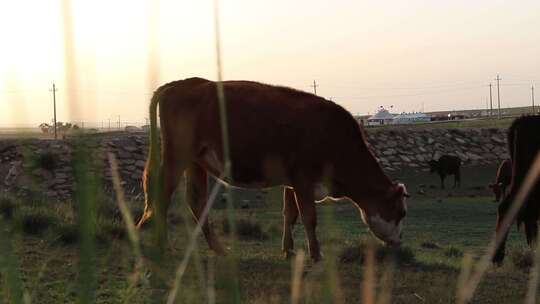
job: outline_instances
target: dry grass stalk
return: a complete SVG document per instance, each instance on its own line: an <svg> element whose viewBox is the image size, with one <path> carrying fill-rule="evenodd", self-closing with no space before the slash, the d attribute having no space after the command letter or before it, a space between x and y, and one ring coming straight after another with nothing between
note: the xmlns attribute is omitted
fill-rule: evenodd
<svg viewBox="0 0 540 304"><path fill-rule="evenodd" d="M375 304L375 251L374 244L370 241L366 248L364 271L362 286L362 299L363 297L362 303L369 304Z"/></svg>
<svg viewBox="0 0 540 304"><path fill-rule="evenodd" d="M465 303L470 301L483 276L491 264L491 260L494 255L496 250L500 245L510 226L519 211L523 205L528 195L537 181L540 174L540 153L538 153L523 182L512 204L502 222L499 235L495 234L488 246L486 254L481 259L476 268L476 272L472 274L471 278L463 290L463 299Z"/></svg>
<svg viewBox="0 0 540 304"><path fill-rule="evenodd" d="M208 304L215 304L216 302L215 281L215 264L214 257L210 256L207 261L207 265L208 279L207 286Z"/></svg>
<svg viewBox="0 0 540 304"><path fill-rule="evenodd" d="M466 252L463 257L462 262L460 274L458 278L457 284L457 288L456 303L459 304L465 304L465 290L471 274L472 268L473 259L472 254Z"/></svg>
<svg viewBox="0 0 540 304"><path fill-rule="evenodd" d="M304 267L305 254L303 250L299 250L297 253L293 262L293 273L291 285L291 304L299 304L301 295L302 275Z"/></svg>
<svg viewBox="0 0 540 304"><path fill-rule="evenodd" d="M527 291L525 303L528 304L532 304L536 303L538 285L540 268L540 242L536 241L536 249L534 253L533 263L534 263L530 270L530 277L528 287L528 291Z"/></svg>
<svg viewBox="0 0 540 304"><path fill-rule="evenodd" d="M69 0L62 0L61 9L63 25L64 57L64 69L66 85L65 91L66 89L68 108L68 112L71 116L80 117L77 102L77 80L76 53L74 40L71 1Z"/></svg>
<svg viewBox="0 0 540 304"><path fill-rule="evenodd" d="M377 298L377 304L390 304L392 297L393 281L393 277L395 269L395 262L392 257L386 264L387 265L382 278L381 282L381 286L379 294Z"/></svg>

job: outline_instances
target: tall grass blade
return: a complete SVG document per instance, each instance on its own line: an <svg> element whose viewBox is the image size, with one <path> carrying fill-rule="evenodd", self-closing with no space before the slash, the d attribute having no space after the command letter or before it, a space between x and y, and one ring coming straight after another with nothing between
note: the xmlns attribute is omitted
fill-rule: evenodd
<svg viewBox="0 0 540 304"><path fill-rule="evenodd" d="M472 298L476 289L485 273L491 264L491 260L494 255L496 250L502 242L504 236L508 231L511 224L514 220L517 214L523 205L528 195L531 191L536 183L540 175L540 153L538 153L523 182L512 204L502 222L499 237L495 233L495 235L490 242L487 248L486 254L482 257L477 266L476 269L463 292L463 298L465 302L469 302Z"/></svg>
<svg viewBox="0 0 540 304"><path fill-rule="evenodd" d="M228 182L232 182L232 163L230 155L229 132L228 126L227 105L223 84L221 52L220 8L219 4L219 0L214 0L214 24L215 36L216 56L217 78L217 94L219 106L220 118L220 123L222 135L224 166L224 177ZM226 288L227 294L227 298L230 302L237 303L240 301L240 297L238 275L238 270L236 253L234 250L227 256L228 268L228 279L226 283L229 286ZM229 237L232 248L236 248L236 234L237 230L234 218L234 211L232 199L232 193L228 186L226 190L227 212L227 217L230 229Z"/></svg>
<svg viewBox="0 0 540 304"><path fill-rule="evenodd" d="M189 243L183 258L177 269L175 278L168 296L167 303L171 304L175 303L179 288L190 258L196 246L197 238L201 232L203 223L207 220L209 212L211 208L214 203L222 183L217 182L214 186L211 192L207 203L200 217L194 230L190 236Z"/></svg>
<svg viewBox="0 0 540 304"><path fill-rule="evenodd" d="M118 205L122 215L134 253L135 257L135 269L129 284L126 297L123 302L127 303L132 295L132 291L140 280L143 270L144 262L140 245L140 239L130 212L125 201L124 192L121 185L121 179L118 170L118 163L113 153L108 153L108 158L111 170L112 180Z"/></svg>
<svg viewBox="0 0 540 304"><path fill-rule="evenodd" d="M12 238L11 231L4 224L4 219L0 217L0 268L1 278L5 285L4 288L4 299L9 303L20 304L23 300L23 286L19 269L19 263L17 258L13 251L12 242L11 243Z"/></svg>
<svg viewBox="0 0 540 304"><path fill-rule="evenodd" d="M95 293L97 285L96 248L95 244L96 226L96 207L95 205L97 189L97 178L94 173L91 173L91 168L89 156L90 150L80 137L77 141L77 147L75 152L74 163L76 182L77 186L76 193L76 200L78 203L78 220L80 241L79 246L79 303L95 303Z"/></svg>

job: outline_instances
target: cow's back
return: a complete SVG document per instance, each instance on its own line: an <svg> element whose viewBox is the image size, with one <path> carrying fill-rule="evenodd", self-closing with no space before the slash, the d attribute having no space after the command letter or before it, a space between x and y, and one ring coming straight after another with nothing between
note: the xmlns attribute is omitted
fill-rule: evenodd
<svg viewBox="0 0 540 304"><path fill-rule="evenodd" d="M455 156L449 155L443 155L438 159L440 170L447 174L455 174L459 173L461 164L461 162L460 158Z"/></svg>
<svg viewBox="0 0 540 304"><path fill-rule="evenodd" d="M323 164L341 159L346 161L352 151L368 151L359 126L351 115L339 105L314 95L289 88L273 86L247 81L225 81L223 85L226 100L230 153L233 166L233 176L234 180L262 181L269 172L262 172L273 166L289 171L310 170L309 174L318 174L322 169ZM183 83L174 87L173 100L167 101L170 112L176 113L175 121L179 121L182 116L186 120L193 119L194 154L210 149L222 156L222 148L219 107L216 82L196 80L187 85Z"/></svg>

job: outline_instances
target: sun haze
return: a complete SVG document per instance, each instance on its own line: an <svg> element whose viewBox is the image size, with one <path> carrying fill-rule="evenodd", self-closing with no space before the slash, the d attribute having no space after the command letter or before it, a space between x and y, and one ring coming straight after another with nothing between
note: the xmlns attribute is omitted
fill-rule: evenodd
<svg viewBox="0 0 540 304"><path fill-rule="evenodd" d="M540 2L531 0L519 1L393 1L258 1L225 0L220 2L223 71L224 79L244 79L284 85L307 91L313 91L313 80L317 82L317 94L333 100L355 113L372 113L380 106L393 106L397 111L440 110L484 108L489 95L488 84L493 82L497 74L501 74L501 99L503 107L529 105L533 82L540 83L540 40L538 35ZM152 3L158 3L157 40L159 60L159 83L194 76L216 79L216 66L212 1L89 1L75 0L71 2L76 70L77 74L75 91L80 112L69 111L64 70L64 43L61 1L21 1L3 1L0 5L0 31L4 40L0 52L0 127L21 124L33 124L50 121L52 117L52 82L57 84L58 120L98 124L121 118L123 122L144 123L151 91L148 85L149 10Z"/></svg>

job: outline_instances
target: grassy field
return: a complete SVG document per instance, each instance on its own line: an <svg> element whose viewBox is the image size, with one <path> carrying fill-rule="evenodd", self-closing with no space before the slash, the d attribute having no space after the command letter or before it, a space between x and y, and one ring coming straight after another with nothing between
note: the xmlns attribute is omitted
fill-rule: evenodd
<svg viewBox="0 0 540 304"><path fill-rule="evenodd" d="M404 230L404 246L391 260L387 251L380 251L380 258L376 264L377 290L387 290L391 286L392 303L455 303L456 285L463 254L468 252L478 257L483 251L493 231L497 207L485 186L493 177L494 167L465 168L463 186L457 190L450 189L445 191L437 189L438 177L421 172L399 172L394 177L406 182L412 196L409 201L409 213ZM217 303L241 302L246 303L290 303L292 270L291 263L281 257L281 218L280 189L273 189L266 194L259 206L235 211L239 238L234 242L222 235L230 251L229 258L213 256L200 236L195 256L188 265L179 292L178 303L196 303L207 302L212 294L208 288L214 286ZM10 268L15 274L19 268L23 289L34 303L53 303L76 302L80 286L79 264L81 253L77 244L76 205L64 202L50 203L36 198L22 201L3 199L0 210L4 217L2 235L3 254L0 298L6 298ZM164 303L176 270L183 257L193 225L186 207L183 203L176 204L170 215L170 243L166 253L158 260L152 258L153 249L150 230L142 233L145 268L140 273L143 279L130 291L130 284L134 271L134 255L125 233L122 219L114 201L100 197L97 210L96 251L92 261L95 274L95 300L99 303ZM324 261L315 265L308 261L302 275L301 303L360 303L362 298L362 285L364 273L363 250L373 239L354 208L347 202L319 204L319 221L318 232L324 256ZM526 291L530 261L524 247L524 239L512 229L507 259L502 267L490 269L474 298L474 303L513 303L523 301ZM221 233L225 227L225 209L215 209L211 215L215 228ZM296 249L305 248L303 228L299 223L294 231ZM135 216L139 215L142 205L133 203L131 207ZM235 199L244 200L241 192L235 192ZM418 194L419 189L425 189L423 194Z"/></svg>

